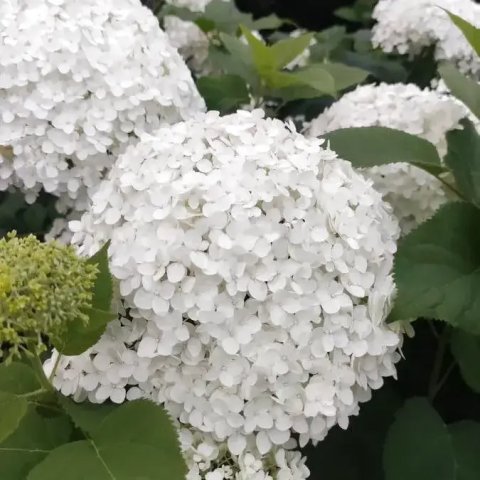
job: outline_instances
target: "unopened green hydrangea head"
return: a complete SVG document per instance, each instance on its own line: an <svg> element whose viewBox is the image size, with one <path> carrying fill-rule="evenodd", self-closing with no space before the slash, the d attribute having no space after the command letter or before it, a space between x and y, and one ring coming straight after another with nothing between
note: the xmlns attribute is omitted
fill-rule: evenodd
<svg viewBox="0 0 480 480"><path fill-rule="evenodd" d="M19 238L13 233L0 240L0 340L2 361L19 356L26 351L39 355L46 348L44 343L46 336L53 342L61 339L69 323L75 321L88 322L89 318L85 311L92 306L93 288L98 272L97 266L77 256L73 248L64 246L56 242L42 243L33 236Z"/></svg>

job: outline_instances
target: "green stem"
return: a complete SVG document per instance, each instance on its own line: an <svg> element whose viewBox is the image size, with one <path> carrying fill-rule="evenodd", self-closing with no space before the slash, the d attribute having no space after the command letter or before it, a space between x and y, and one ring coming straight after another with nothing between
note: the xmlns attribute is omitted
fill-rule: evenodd
<svg viewBox="0 0 480 480"><path fill-rule="evenodd" d="M453 370L456 365L456 362L452 362L450 366L448 368L445 373L436 386L433 393L433 400L439 392L443 387L448 379Z"/></svg>
<svg viewBox="0 0 480 480"><path fill-rule="evenodd" d="M451 330L447 325L444 329L439 339L438 345L436 353L432 372L429 383L428 392L428 397L431 402L434 400L436 393L438 393L438 385L439 385L442 366L447 346L449 342Z"/></svg>
<svg viewBox="0 0 480 480"><path fill-rule="evenodd" d="M43 365L40 359L37 355L34 355L32 359L31 360L32 366L43 388L48 391L52 391L53 389L52 385L51 384L46 376L44 371L43 369Z"/></svg>
<svg viewBox="0 0 480 480"><path fill-rule="evenodd" d="M59 352L58 355L51 373L48 378L49 383L52 384L54 378L59 365L61 360L62 356Z"/></svg>

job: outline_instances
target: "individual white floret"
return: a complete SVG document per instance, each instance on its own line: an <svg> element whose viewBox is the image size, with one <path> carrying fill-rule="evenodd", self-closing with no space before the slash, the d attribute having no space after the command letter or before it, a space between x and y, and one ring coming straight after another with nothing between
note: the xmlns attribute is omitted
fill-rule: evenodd
<svg viewBox="0 0 480 480"><path fill-rule="evenodd" d="M373 28L372 45L381 47L386 53L395 52L402 54L408 53L415 55L421 52L424 48L433 46L435 58L439 61L450 61L456 63L463 72L476 74L480 73L480 60L461 32L452 22L444 9L458 15L476 26L480 28L480 5L471 0L380 0L374 9L373 17L377 22Z"/></svg>
<svg viewBox="0 0 480 480"><path fill-rule="evenodd" d="M145 396L165 405L181 423L208 434L241 453L245 437L254 434L260 455L288 443L293 434L299 434L302 443L321 440L335 423L346 428L349 416L358 412L358 403L370 399L370 390L382 387L384 377L394 375L400 337L384 324L393 290L390 273L399 227L379 195L365 179L316 139L307 139L277 119L264 119L262 110L220 117L215 111L155 132L121 156L93 197L92 210L71 225L82 254L88 255L109 238L110 269L118 281L128 314L112 324L99 343L83 356L70 358L57 375L54 383L63 393L97 402Z"/></svg>
<svg viewBox="0 0 480 480"><path fill-rule="evenodd" d="M203 103L196 89L188 69L163 32L153 14L137 0L3 0L0 4L0 138L0 145L13 147L13 158L0 157L0 189L12 184L30 193L41 189L63 198L63 202L74 200L78 209L85 208L86 191L96 186L124 147L144 132L150 132L165 122L175 122L189 117L192 112L203 108Z"/></svg>
<svg viewBox="0 0 480 480"><path fill-rule="evenodd" d="M442 157L447 153L446 132L458 127L460 120L468 114L465 107L449 95L427 89L422 90L412 84L381 84L360 86L344 96L309 124L307 132L310 136L321 136L328 132L343 128L358 127L381 126L397 129L422 137L435 145ZM441 182L421 169L404 163L399 163L366 169L362 172L373 180L375 188L383 194L385 198L393 207L404 234L433 215L438 208L449 199Z"/></svg>

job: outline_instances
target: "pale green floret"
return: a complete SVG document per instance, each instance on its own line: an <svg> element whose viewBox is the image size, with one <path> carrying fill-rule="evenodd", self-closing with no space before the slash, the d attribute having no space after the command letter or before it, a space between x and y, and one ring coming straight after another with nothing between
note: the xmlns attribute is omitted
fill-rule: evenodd
<svg viewBox="0 0 480 480"><path fill-rule="evenodd" d="M92 305L93 295L93 288L98 272L97 266L77 256L73 248L64 246L56 242L42 243L33 236L18 238L12 233L0 241L0 356L4 361L19 356L26 351L37 354L45 350L45 340L47 336L53 342L60 340L65 332L69 323L75 321L88 322L89 318L86 312Z"/></svg>

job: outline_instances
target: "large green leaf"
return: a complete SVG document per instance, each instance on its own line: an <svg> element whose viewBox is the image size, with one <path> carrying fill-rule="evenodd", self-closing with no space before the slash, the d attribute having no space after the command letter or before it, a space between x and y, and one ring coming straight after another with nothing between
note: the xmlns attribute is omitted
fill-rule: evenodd
<svg viewBox="0 0 480 480"><path fill-rule="evenodd" d="M94 293L92 305L93 309L105 311L110 311L113 294L113 280L109 269L108 258L108 249L111 242L106 242L99 251L87 260L87 263L97 265L98 271L94 287Z"/></svg>
<svg viewBox="0 0 480 480"><path fill-rule="evenodd" d="M469 78L464 75L453 66L448 64L445 64L439 67L439 72L446 84L453 94L456 97L468 107L477 118L480 118L480 86L476 81Z"/></svg>
<svg viewBox="0 0 480 480"><path fill-rule="evenodd" d="M476 54L480 56L480 29L476 27L459 16L447 10L445 10L453 22L462 32L474 50L475 50Z"/></svg>
<svg viewBox="0 0 480 480"><path fill-rule="evenodd" d="M274 90L273 94L278 94L283 98L290 100L304 98L311 98L310 92L313 92L313 96L319 96L326 94L334 96L336 92L335 87L335 82L332 76L329 72L318 66L311 66L303 69L292 72L275 72L271 73L268 79L269 87Z"/></svg>
<svg viewBox="0 0 480 480"><path fill-rule="evenodd" d="M259 83L259 77L257 73L249 46L244 44L236 37L221 33L220 38L227 52L223 52L216 47L210 48L209 59L221 72L238 75L244 79L252 88L256 88Z"/></svg>
<svg viewBox="0 0 480 480"><path fill-rule="evenodd" d="M75 426L84 432L91 436L93 436L100 426L103 420L111 413L119 407L111 404L94 404L86 402L78 403L69 398L59 395L58 396L58 401L65 412L70 418Z"/></svg>
<svg viewBox="0 0 480 480"><path fill-rule="evenodd" d="M65 471L69 472L68 480L131 480L135 479L148 480L185 480L186 469L172 422L160 407L146 401L134 401L121 406L105 418L89 440L71 443L60 447L53 451L28 474L27 480L65 480Z"/></svg>
<svg viewBox="0 0 480 480"><path fill-rule="evenodd" d="M326 62L318 66L326 71L333 77L336 91L341 91L358 84L364 81L370 73L359 68L353 67L339 63Z"/></svg>
<svg viewBox="0 0 480 480"><path fill-rule="evenodd" d="M87 349L96 344L104 332L108 323L118 317L118 314L108 311L96 310L91 308L86 311L89 317L89 322L85 325L82 321L70 322L67 331L59 342L54 342L55 348L62 354L71 356L80 354L86 351Z"/></svg>
<svg viewBox="0 0 480 480"><path fill-rule="evenodd" d="M480 336L470 334L457 329L453 333L451 343L451 350L457 362L464 380L475 392L480 393Z"/></svg>
<svg viewBox="0 0 480 480"><path fill-rule="evenodd" d="M463 118L462 122L463 130L453 130L447 133L448 151L445 161L448 166L452 169L458 186L468 200L480 208L480 137L471 121Z"/></svg>
<svg viewBox="0 0 480 480"><path fill-rule="evenodd" d="M456 460L456 480L478 480L480 477L480 450L479 446L480 432L480 424L472 421L462 421L448 426L448 428L453 442L453 446Z"/></svg>
<svg viewBox="0 0 480 480"><path fill-rule="evenodd" d="M452 480L456 478L455 473L456 467L452 442L447 429L441 418L425 399L415 398L407 401L405 405L397 412L395 420L390 429L385 444L384 457L385 480Z"/></svg>
<svg viewBox="0 0 480 480"><path fill-rule="evenodd" d="M435 173L443 170L438 152L433 144L419 137L397 130L384 127L360 127L356 128L340 129L329 133L324 136L329 142L332 149L337 152L340 157L351 162L357 168L370 167L392 163L407 162Z"/></svg>
<svg viewBox="0 0 480 480"><path fill-rule="evenodd" d="M10 436L18 427L22 419L27 412L28 404L26 399L10 393L4 392L0 392L0 442L1 442Z"/></svg>
<svg viewBox="0 0 480 480"><path fill-rule="evenodd" d="M68 441L72 430L70 420L65 416L43 417L36 412L35 408L29 407L28 411L21 421L16 431L0 444L0 478L3 480L24 480L31 469L37 464L44 459L49 452Z"/></svg>
<svg viewBox="0 0 480 480"><path fill-rule="evenodd" d="M309 46L314 36L313 33L308 33L300 36L287 38L279 41L270 47L272 53L275 61L275 65L277 69L282 69L304 52Z"/></svg>
<svg viewBox="0 0 480 480"><path fill-rule="evenodd" d="M250 100L248 89L244 80L239 75L224 75L220 76L205 76L197 80L197 86L199 91L204 98L209 110L217 110L223 114L230 113L245 104L249 104Z"/></svg>
<svg viewBox="0 0 480 480"><path fill-rule="evenodd" d="M54 342L54 345L59 352L66 355L77 355L82 353L95 344L104 332L106 327L109 322L117 317L116 308L113 308L113 296L115 284L109 270L108 259L108 254L109 242L107 242L97 253L87 260L88 263L97 265L98 271L93 291L93 298L92 307L86 310L89 320L87 324L79 320L69 323L66 332L60 340Z"/></svg>
<svg viewBox="0 0 480 480"><path fill-rule="evenodd" d="M459 202L446 204L430 219L400 241L395 261L394 272L398 292L394 307L390 316L390 321L415 319L419 317L433 318L444 321L473 333L480 333L480 248L480 210L468 203Z"/></svg>
<svg viewBox="0 0 480 480"><path fill-rule="evenodd" d="M0 391L20 395L29 393L41 389L41 384L36 375L33 369L26 364L18 362L13 362L9 364L0 364Z"/></svg>
<svg viewBox="0 0 480 480"><path fill-rule="evenodd" d="M263 40L257 38L248 28L243 25L240 26L243 35L247 41L250 49L254 64L260 76L267 78L274 72L277 70L276 65L276 59L270 47L267 46Z"/></svg>

